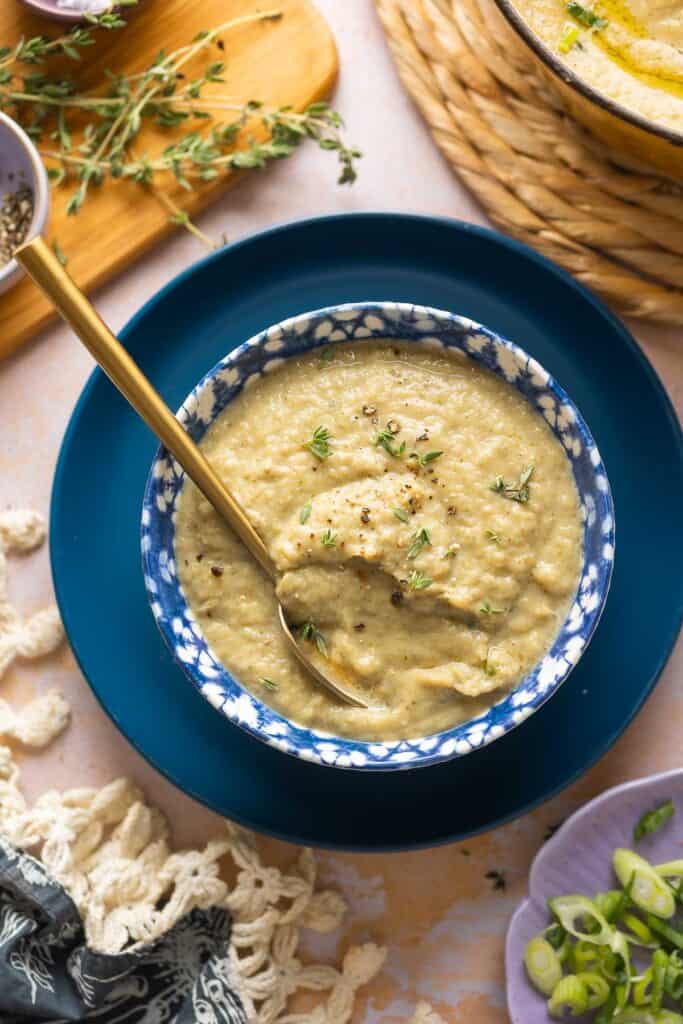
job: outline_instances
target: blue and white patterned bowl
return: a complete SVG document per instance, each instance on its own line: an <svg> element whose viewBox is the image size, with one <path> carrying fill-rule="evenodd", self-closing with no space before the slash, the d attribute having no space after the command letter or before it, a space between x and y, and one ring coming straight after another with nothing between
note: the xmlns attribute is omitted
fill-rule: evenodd
<svg viewBox="0 0 683 1024"><path fill-rule="evenodd" d="M255 737L284 752L324 765L363 770L390 770L424 766L462 756L506 734L541 706L558 688L577 663L597 626L609 589L614 557L614 510L607 476L598 450L579 411L552 377L522 349L469 319L422 306L390 302L344 304L303 314L267 329L231 352L204 377L179 409L178 418L197 442L228 403L261 375L276 370L283 360L318 346L377 338L395 338L430 347L458 350L515 386L546 420L567 451L580 497L584 526L584 555L577 595L551 649L518 685L485 713L441 733L421 738L379 743L342 738L298 725L269 707L242 686L216 658L190 610L177 576L174 546L175 510L185 474L163 447L155 458L144 495L142 521L142 555L145 583L155 620L174 658L197 689L220 713Z"/></svg>

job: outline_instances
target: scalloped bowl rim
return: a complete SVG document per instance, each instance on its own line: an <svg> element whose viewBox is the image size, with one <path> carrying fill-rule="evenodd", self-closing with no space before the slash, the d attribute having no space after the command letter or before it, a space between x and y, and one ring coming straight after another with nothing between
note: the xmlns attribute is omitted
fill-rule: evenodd
<svg viewBox="0 0 683 1024"><path fill-rule="evenodd" d="M585 547L579 586L569 611L550 649L517 684L484 713L441 732L405 740L377 741L357 740L302 725L276 711L240 683L215 656L194 617L175 572L174 553L164 561L163 575L172 567L175 581L169 586L179 606L167 615L159 598L160 582L159 551L151 536L161 517L157 501L160 480L173 473L180 482L173 499L171 543L175 527L175 500L185 474L161 445L155 455L143 495L141 525L141 549L144 584L154 619L173 659L200 694L230 721L255 738L280 751L325 766L364 771L407 770L449 761L485 746L516 728L555 693L573 670L591 640L603 612L612 579L615 539L614 507L607 473L591 433L577 406L547 370L517 344L468 317L424 305L386 300L366 300L313 309L273 324L232 349L203 376L178 409L177 416L192 433L200 398L222 373L230 373L255 351L273 353L260 372L267 372L284 359L330 344L344 344L381 339L406 340L406 329L392 335L385 324L380 332L337 340L321 335L306 340L305 333L334 317L387 316L388 320L403 322L409 314L438 323L423 339L407 339L441 349L451 348L491 370L514 387L534 406L519 384L523 365L543 383L536 386L552 395L558 410L569 411L571 427L589 454L595 480L602 478L603 488L592 493L605 507L595 519L605 551L610 551L593 606L587 612L577 656L526 704L515 706L513 700L559 653L559 641L578 602L586 574ZM498 357L501 352L512 358L518 370L510 380L501 366L489 366L482 357L483 348L464 346L474 339L482 340ZM229 402L253 381L254 374L239 380L234 393L201 425L194 440L199 440ZM294 332L301 346L285 353L267 347L287 332ZM437 334L449 329L462 332L463 347L440 341ZM184 642L200 646L201 667L191 662L184 652ZM491 724L492 716L499 717L504 710L503 723ZM214 669L220 668L221 684L217 684Z"/></svg>

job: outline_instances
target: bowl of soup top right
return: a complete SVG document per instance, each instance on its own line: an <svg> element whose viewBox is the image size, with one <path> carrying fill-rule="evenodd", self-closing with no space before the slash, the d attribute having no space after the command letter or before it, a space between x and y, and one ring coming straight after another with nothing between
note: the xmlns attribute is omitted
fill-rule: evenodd
<svg viewBox="0 0 683 1024"><path fill-rule="evenodd" d="M289 754L348 769L405 769L461 756L504 735L540 707L575 667L598 622L609 588L614 552L614 514L608 480L598 449L578 409L549 373L518 346L464 317L425 307L389 302L364 302L317 310L273 326L230 353L191 392L178 415L249 515L279 570L276 590L168 453L160 449L150 474L143 507L143 567L152 610L162 634L188 678L219 712L258 738ZM276 596L313 656L350 674L369 709L341 704L313 682L288 652L278 628Z"/></svg>

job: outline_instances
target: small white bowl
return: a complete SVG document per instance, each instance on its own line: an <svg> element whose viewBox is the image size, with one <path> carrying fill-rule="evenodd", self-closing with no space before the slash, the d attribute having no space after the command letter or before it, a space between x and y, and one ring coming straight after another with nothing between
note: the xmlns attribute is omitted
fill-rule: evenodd
<svg viewBox="0 0 683 1024"><path fill-rule="evenodd" d="M0 112L0 202L6 193L15 191L24 184L33 190L34 208L33 216L27 235L27 239L43 232L48 219L50 200L50 191L47 173L36 148L24 130L13 119ZM24 272L14 258L0 267L0 294L8 290L22 278Z"/></svg>

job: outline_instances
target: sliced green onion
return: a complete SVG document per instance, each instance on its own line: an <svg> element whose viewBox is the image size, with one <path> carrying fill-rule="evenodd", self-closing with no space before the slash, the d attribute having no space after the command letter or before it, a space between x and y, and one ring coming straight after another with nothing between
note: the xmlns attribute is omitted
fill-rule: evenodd
<svg viewBox="0 0 683 1024"><path fill-rule="evenodd" d="M663 921L653 915L647 914L647 924L650 929L666 941L665 942L679 950L683 950L683 933L675 929Z"/></svg>
<svg viewBox="0 0 683 1024"><path fill-rule="evenodd" d="M652 988L650 996L651 1009L655 1012L660 1011L666 982L669 971L670 960L679 959L675 953L669 958L664 950L658 949L653 953L651 970L652 972ZM672 972L672 982L676 977Z"/></svg>
<svg viewBox="0 0 683 1024"><path fill-rule="evenodd" d="M593 902L583 895L569 895L549 900L549 907L553 913L567 932L577 938L600 945L610 944L613 934L613 930ZM584 931L580 930L577 925L582 920L584 924ZM592 933L587 930L590 926L598 928Z"/></svg>
<svg viewBox="0 0 683 1024"><path fill-rule="evenodd" d="M653 938L652 933L645 923L634 914L627 912L621 916L620 922L628 929L631 934L626 935L628 940L644 945L651 945Z"/></svg>
<svg viewBox="0 0 683 1024"><path fill-rule="evenodd" d="M646 912L665 919L672 917L675 912L675 900L672 890L650 864L641 856L628 849L619 849L614 852L613 859L614 871L622 885L629 888L631 901Z"/></svg>
<svg viewBox="0 0 683 1024"><path fill-rule="evenodd" d="M610 991L610 987L607 981L598 974L594 972L581 972L577 974L577 978L585 984L588 994L588 999L587 1010L593 1010L598 1008L606 1003Z"/></svg>
<svg viewBox="0 0 683 1024"><path fill-rule="evenodd" d="M594 1019L593 1024L611 1024L617 1005L616 996L616 992L612 989L606 1002L598 1011Z"/></svg>
<svg viewBox="0 0 683 1024"><path fill-rule="evenodd" d="M561 979L555 988L547 1004L550 1015L556 1018L563 1018L566 1009L570 1011L571 1016L581 1016L588 1008L589 993L586 985L577 975L567 975Z"/></svg>
<svg viewBox="0 0 683 1024"><path fill-rule="evenodd" d="M579 27L570 23L565 23L562 34L558 43L558 51L563 54L569 53L577 41L580 33Z"/></svg>
<svg viewBox="0 0 683 1024"><path fill-rule="evenodd" d="M680 1002L683 997L683 962L679 954L674 951L668 958L664 952L660 950L656 952L663 957L663 968L661 971L661 980L663 988L675 1001ZM654 957L658 954L653 954L653 965L654 963ZM661 991L659 1001L661 1006Z"/></svg>
<svg viewBox="0 0 683 1024"><path fill-rule="evenodd" d="M683 878L683 859L678 859L654 866L654 870L660 875L665 878Z"/></svg>
<svg viewBox="0 0 683 1024"><path fill-rule="evenodd" d="M593 899L594 904L609 923L613 923L619 917L623 910L627 901L625 893L621 890L609 890L604 892L600 892L595 895Z"/></svg>
<svg viewBox="0 0 683 1024"><path fill-rule="evenodd" d="M616 1005L619 1009L623 1009L628 1001L632 984L632 975L628 942L622 933L615 931L609 944L610 950L614 958L609 972L603 968L603 973L611 980L615 981Z"/></svg>
<svg viewBox="0 0 683 1024"><path fill-rule="evenodd" d="M680 1014L667 1009L663 1009L658 1012L655 1017L655 1024L683 1024L683 1016Z"/></svg>
<svg viewBox="0 0 683 1024"><path fill-rule="evenodd" d="M594 943L580 940L572 947L571 954L571 961L575 973L579 973L588 969L597 964L600 959L600 955L599 948Z"/></svg>
<svg viewBox="0 0 683 1024"><path fill-rule="evenodd" d="M625 1010L616 1014L610 1018L611 1024L658 1024L658 1018L648 1010L639 1008L632 1008L630 1007Z"/></svg>
<svg viewBox="0 0 683 1024"><path fill-rule="evenodd" d="M634 839L637 841L641 839L646 835L656 832L674 816L675 810L671 798L658 807L642 815L634 830Z"/></svg>
<svg viewBox="0 0 683 1024"><path fill-rule="evenodd" d="M649 1006L651 1001L651 994L653 978L653 972L652 967L648 967L643 974L639 981L635 982L633 988L633 1001L636 1006Z"/></svg>
<svg viewBox="0 0 683 1024"><path fill-rule="evenodd" d="M528 976L535 988L545 996L551 995L562 977L562 966L556 951L545 938L538 936L530 941L527 945L524 956L524 961Z"/></svg>

